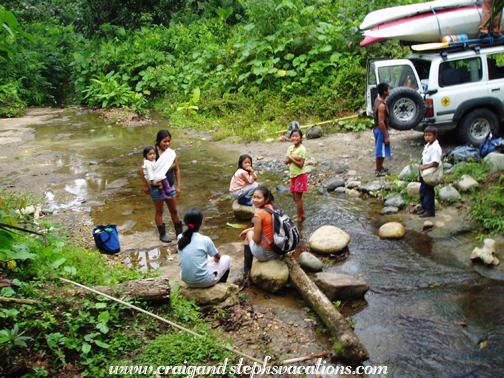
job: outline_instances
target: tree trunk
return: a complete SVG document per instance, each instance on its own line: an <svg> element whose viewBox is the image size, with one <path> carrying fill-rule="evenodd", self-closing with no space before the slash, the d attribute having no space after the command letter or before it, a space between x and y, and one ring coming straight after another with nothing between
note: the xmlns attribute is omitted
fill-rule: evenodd
<svg viewBox="0 0 504 378"><path fill-rule="evenodd" d="M310 306L321 318L337 341L334 350L352 364L357 364L368 359L368 353L365 347L355 335L352 328L343 316L338 312L334 306L325 295L305 273L294 258L290 255L286 255L285 259L290 271L290 275L289 279L291 283L307 302Z"/></svg>
<svg viewBox="0 0 504 378"><path fill-rule="evenodd" d="M124 297L137 298L143 301L159 303L165 303L170 301L170 294L171 294L169 281L169 277L157 277L153 278L134 280L112 286L95 286L94 289L108 295L119 297Z"/></svg>

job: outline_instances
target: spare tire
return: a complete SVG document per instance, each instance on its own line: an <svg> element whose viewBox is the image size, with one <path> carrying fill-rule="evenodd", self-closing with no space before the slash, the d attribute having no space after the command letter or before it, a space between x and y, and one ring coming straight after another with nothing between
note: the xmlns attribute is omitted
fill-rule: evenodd
<svg viewBox="0 0 504 378"><path fill-rule="evenodd" d="M390 95L386 98L386 102L389 108L390 114L390 127L399 130L408 130L413 128L419 124L423 118L425 113L425 103L421 95L414 89L407 87L399 87L391 90Z"/></svg>

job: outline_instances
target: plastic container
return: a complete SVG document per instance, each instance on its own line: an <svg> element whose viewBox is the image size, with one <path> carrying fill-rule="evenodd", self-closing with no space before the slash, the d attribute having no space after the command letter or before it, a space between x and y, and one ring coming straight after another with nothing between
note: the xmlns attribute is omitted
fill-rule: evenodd
<svg viewBox="0 0 504 378"><path fill-rule="evenodd" d="M448 43L449 42L459 42L466 41L468 40L468 36L465 34L453 34L451 35L447 35L442 38L442 42Z"/></svg>

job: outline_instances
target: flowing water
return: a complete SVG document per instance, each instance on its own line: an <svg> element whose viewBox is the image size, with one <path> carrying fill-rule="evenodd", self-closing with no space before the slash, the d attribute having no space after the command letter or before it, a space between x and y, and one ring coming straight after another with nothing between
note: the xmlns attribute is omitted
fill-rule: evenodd
<svg viewBox="0 0 504 378"><path fill-rule="evenodd" d="M370 292L352 316L356 334L371 353L366 365L386 364L392 377L504 377L504 283L485 278L450 257L450 252L474 241L470 236L457 236L436 240L427 235L411 231L401 240L381 240L376 234L384 219L378 212L381 206L377 201L316 194L310 191L303 197L308 220L300 228L303 240L301 248L306 250L308 237L319 227L328 224L337 226L350 234L349 257L345 260L325 264L324 271L350 274L364 279L370 286ZM48 122L35 126L35 140L29 144L30 149L59 151L56 158L46 160L46 164L58 166L58 174L45 198L49 207L89 213L92 224L128 224L125 233L154 231L152 202L142 191L143 186L139 175L144 147L152 144L158 130L168 126L161 121L155 126L128 128L108 124L92 113L76 109L70 109ZM191 207L202 208L206 217L204 232L212 238L217 246L239 241L239 230L224 226L226 222L239 223L233 218L229 201L218 201L228 194L229 180L235 168L239 153L219 149L210 141L199 139L187 139L180 133L173 133L172 148L176 149L182 174L182 193L177 203L181 214ZM159 267L172 252L167 249L131 252L126 260L140 269ZM276 193L276 204L288 214L295 215L295 205L289 193ZM271 188L284 183L274 174L260 174L260 180ZM277 305L295 307L292 298L274 298ZM170 224L167 211L164 219Z"/></svg>

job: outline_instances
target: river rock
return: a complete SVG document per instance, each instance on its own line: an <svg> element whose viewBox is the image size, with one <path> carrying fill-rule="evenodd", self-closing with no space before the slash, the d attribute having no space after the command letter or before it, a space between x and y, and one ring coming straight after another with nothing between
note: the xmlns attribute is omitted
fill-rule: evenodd
<svg viewBox="0 0 504 378"><path fill-rule="evenodd" d="M357 171L355 170L350 170L347 172L348 176L355 176L357 175Z"/></svg>
<svg viewBox="0 0 504 378"><path fill-rule="evenodd" d="M495 152L492 152L487 155L484 159L486 162L491 164L491 168L490 170L491 172L495 172L500 170L504 170L504 154Z"/></svg>
<svg viewBox="0 0 504 378"><path fill-rule="evenodd" d="M413 177L417 178L418 176L418 171L419 165L417 164L412 164L405 167L398 176L399 179L404 180Z"/></svg>
<svg viewBox="0 0 504 378"><path fill-rule="evenodd" d="M231 270L227 281L238 286L240 286L243 284L244 280L244 275L243 271L236 269L232 269L234 270Z"/></svg>
<svg viewBox="0 0 504 378"><path fill-rule="evenodd" d="M286 263L277 259L264 262L261 262L254 259L251 272L251 278L253 282L264 290L273 293L277 292L285 287L288 281L289 275L289 270Z"/></svg>
<svg viewBox="0 0 504 378"><path fill-rule="evenodd" d="M404 207L405 203L405 202L401 195L399 194L398 194L386 200L384 204L386 206L384 207L391 206L400 208Z"/></svg>
<svg viewBox="0 0 504 378"><path fill-rule="evenodd" d="M299 263L301 267L305 270L312 271L321 271L323 267L323 265L322 261L312 254L308 252L303 252L300 256Z"/></svg>
<svg viewBox="0 0 504 378"><path fill-rule="evenodd" d="M351 197L360 197L361 193L357 190L355 189L346 189L345 192L345 194Z"/></svg>
<svg viewBox="0 0 504 378"><path fill-rule="evenodd" d="M120 188L129 184L129 181L126 179L117 179L111 182L106 185L106 189L116 188Z"/></svg>
<svg viewBox="0 0 504 378"><path fill-rule="evenodd" d="M333 191L337 194L345 194L347 189L344 187L339 187L337 188Z"/></svg>
<svg viewBox="0 0 504 378"><path fill-rule="evenodd" d="M345 185L345 182L341 180L336 180L334 181L333 181L327 185L327 190L329 191L333 191L337 188L346 186Z"/></svg>
<svg viewBox="0 0 504 378"><path fill-rule="evenodd" d="M456 183L456 186L460 192L465 192L469 191L478 186L479 186L479 184L475 179L468 175L463 175L461 179L461 180Z"/></svg>
<svg viewBox="0 0 504 378"><path fill-rule="evenodd" d="M305 160L305 166L316 166L318 163L317 159L315 157L311 156Z"/></svg>
<svg viewBox="0 0 504 378"><path fill-rule="evenodd" d="M258 209L254 206L248 206L239 204L237 200L233 200L232 204L232 208L234 216L239 220L250 220L254 215L257 210Z"/></svg>
<svg viewBox="0 0 504 378"><path fill-rule="evenodd" d="M453 166L453 164L446 162L444 162L443 165L443 170L448 170L452 168Z"/></svg>
<svg viewBox="0 0 504 378"><path fill-rule="evenodd" d="M376 192L382 189L383 187L383 185L381 183L377 182L373 182L366 184L361 184L358 189L365 193Z"/></svg>
<svg viewBox="0 0 504 378"><path fill-rule="evenodd" d="M314 232L310 237L308 242L312 251L322 254L327 254L338 253L347 247L351 239L349 234L342 230L337 227L331 225L327 225L321 227Z"/></svg>
<svg viewBox="0 0 504 378"><path fill-rule="evenodd" d="M408 196L412 197L420 194L420 185L422 185L418 182L410 182L407 186L407 192Z"/></svg>
<svg viewBox="0 0 504 378"><path fill-rule="evenodd" d="M193 301L197 304L201 306L208 305L212 305L221 302L225 301L228 297L235 296L237 297L239 291L239 287L231 283L218 283L213 286L206 288L191 288L186 286L179 288L179 294L188 300Z"/></svg>
<svg viewBox="0 0 504 378"><path fill-rule="evenodd" d="M280 192L289 192L290 190L290 188L286 186L282 185L278 185L276 188L277 191Z"/></svg>
<svg viewBox="0 0 504 378"><path fill-rule="evenodd" d="M382 215L386 215L398 213L399 209L398 207L392 206L386 206L388 207L384 207L381 212Z"/></svg>
<svg viewBox="0 0 504 378"><path fill-rule="evenodd" d="M402 237L405 235L405 231L404 227L401 223L397 222L390 222L381 226L379 230L379 237L385 239L397 239Z"/></svg>
<svg viewBox="0 0 504 378"><path fill-rule="evenodd" d="M327 297L331 301L363 298L369 287L367 283L349 275L333 273L317 273L315 276L314 282Z"/></svg>
<svg viewBox="0 0 504 378"><path fill-rule="evenodd" d="M442 201L447 201L454 202L459 200L460 196L459 192L454 188L451 186L445 186L439 190L439 199Z"/></svg>
<svg viewBox="0 0 504 378"><path fill-rule="evenodd" d="M315 125L310 127L309 127L307 131L306 132L306 138L308 139L312 139L321 138L323 135L324 137L324 132L321 126L319 125Z"/></svg>
<svg viewBox="0 0 504 378"><path fill-rule="evenodd" d="M346 184L346 188L350 189L357 188L362 184L360 181L350 181Z"/></svg>
<svg viewBox="0 0 504 378"><path fill-rule="evenodd" d="M476 247L472 252L470 258L473 262L478 259L482 261L486 264L490 264L497 265L500 263L497 257L493 256L496 251L495 246L495 241L492 239L486 238L488 239L484 239L484 244L483 248Z"/></svg>
<svg viewBox="0 0 504 378"><path fill-rule="evenodd" d="M406 181L399 180L394 183L395 188L397 188L399 190L405 187L406 187L407 183Z"/></svg>

